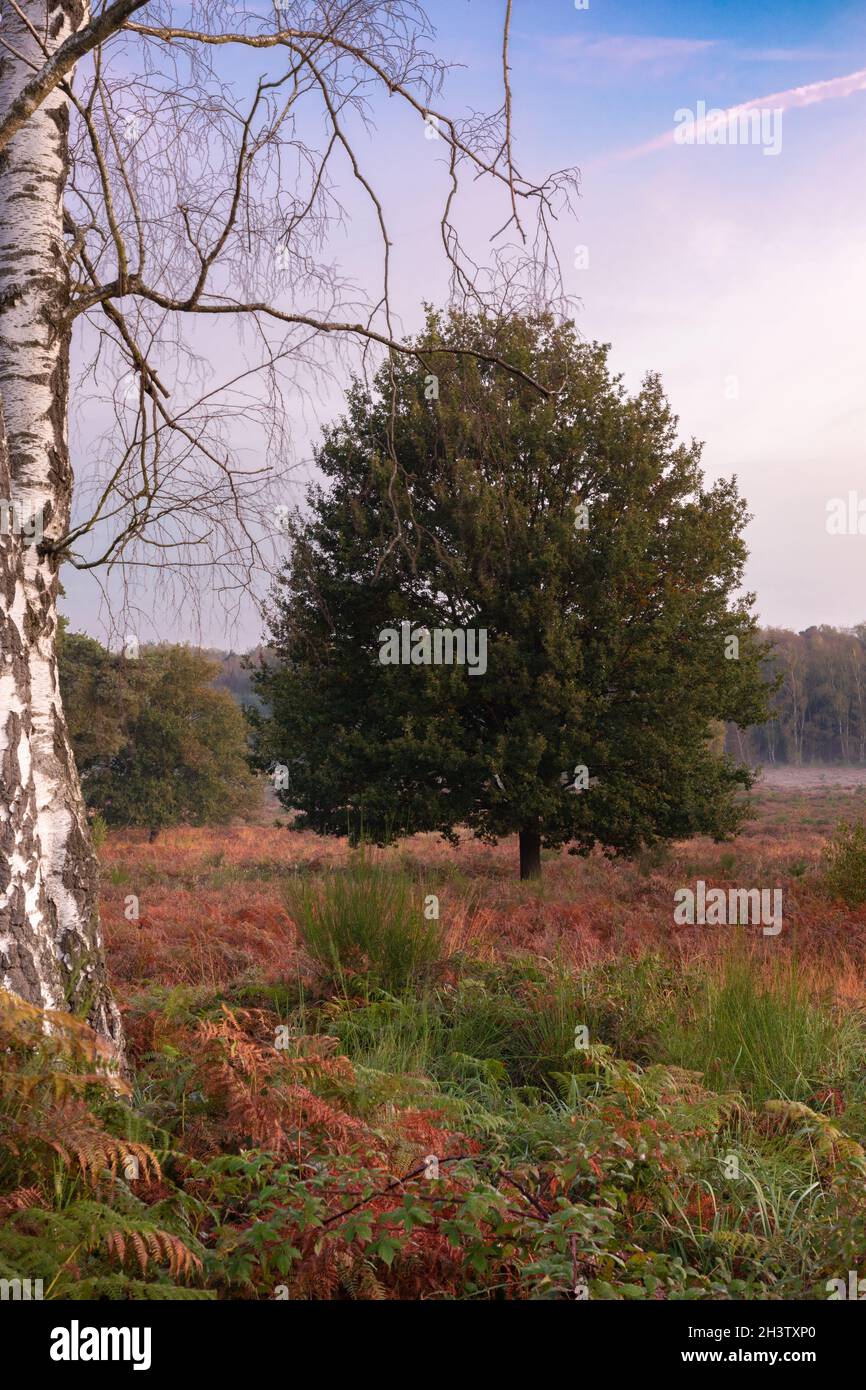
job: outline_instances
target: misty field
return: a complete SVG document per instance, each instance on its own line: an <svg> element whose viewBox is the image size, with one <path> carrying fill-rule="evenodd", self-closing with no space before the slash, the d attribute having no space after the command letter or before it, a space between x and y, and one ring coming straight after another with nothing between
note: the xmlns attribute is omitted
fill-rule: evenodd
<svg viewBox="0 0 866 1390"><path fill-rule="evenodd" d="M153 844L145 831L110 834L101 845L103 915L110 972L124 1015L132 1062L131 1092L106 1081L86 1027L67 1018L48 1039L20 1001L4 1005L3 1038L18 1060L17 1104L3 1114L16 1153L14 1181L2 1185L4 1259L45 1284L46 1298L427 1299L828 1299L864 1261L866 1105L866 914L827 895L821 854L838 821L856 817L863 800L854 775L846 785L757 789L754 819L733 843L694 840L633 862L546 854L541 884L515 879L516 843L446 845L424 834L391 851L361 850L272 823L167 831ZM781 886L785 929L773 938L757 929L673 926L673 893L693 881Z"/></svg>

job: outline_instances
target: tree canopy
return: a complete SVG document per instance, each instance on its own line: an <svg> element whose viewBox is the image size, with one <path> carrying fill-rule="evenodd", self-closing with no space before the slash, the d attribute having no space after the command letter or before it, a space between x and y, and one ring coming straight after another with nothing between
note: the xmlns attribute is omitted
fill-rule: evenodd
<svg viewBox="0 0 866 1390"><path fill-rule="evenodd" d="M247 734L242 712L230 695L212 685L219 666L201 653L182 645L146 646L135 659L112 654L87 635L63 633L59 646L60 681L75 755L87 806L101 814L110 826L145 827L154 838L161 828L179 823L216 824L255 808L260 794L247 763Z"/></svg>
<svg viewBox="0 0 866 1390"><path fill-rule="evenodd" d="M715 719L750 724L765 716L762 655L749 595L738 595L746 551L741 533L749 517L734 481L702 482L699 444L678 442L676 419L655 374L632 396L610 369L606 346L580 342L574 326L543 315L493 322L481 315L430 313L418 346L421 362L392 362L369 390L358 381L348 395L346 415L326 431L316 459L326 481L309 489L307 511L294 517L292 556L276 581L269 621L275 662L260 670L255 685L271 712L253 717L258 766L289 769L280 798L318 832L362 834L380 844L419 830L438 830L452 839L460 825L486 841L520 831L522 873L538 873L540 845L632 852L645 843L702 832L723 837L737 826L749 771L719 756L710 739ZM435 630L485 633L486 665L435 663ZM383 665L387 633L411 623L410 659ZM556 392L550 395L460 348L506 359Z"/></svg>

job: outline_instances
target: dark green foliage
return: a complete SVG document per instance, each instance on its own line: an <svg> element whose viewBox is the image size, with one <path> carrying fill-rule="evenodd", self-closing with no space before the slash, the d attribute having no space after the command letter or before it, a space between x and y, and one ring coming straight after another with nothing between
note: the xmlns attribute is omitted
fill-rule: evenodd
<svg viewBox="0 0 866 1390"><path fill-rule="evenodd" d="M279 578L270 620L276 663L259 673L255 687L273 715L253 717L256 760L263 769L282 762L291 772L281 799L319 833L361 833L380 844L415 830L467 827L484 840L520 831L541 832L543 845L635 851L643 844L696 833L729 834L742 818L737 796L750 777L712 750L718 719L750 724L765 714L761 658L749 596L737 598L746 552L741 534L748 516L734 482L702 483L699 445L677 443L675 418L654 375L631 398L608 368L606 347L579 343L574 327L544 318L495 325L475 317L429 315L421 361L394 362L395 407L392 436L389 376L383 372L373 393L356 384L344 419L327 431L317 460L328 485L310 492L308 515L296 518L292 559ZM458 665L381 665L379 633L405 620L431 628L486 629L488 671L473 675ZM552 396L472 355L447 355L444 344L497 355L556 391ZM567 790L576 766L587 767L589 790ZM588 530L575 525L578 504L587 506ZM739 659L726 659L726 640L736 637ZM426 399L435 374L439 399Z"/></svg>
<svg viewBox="0 0 866 1390"><path fill-rule="evenodd" d="M124 744L124 713L131 699L128 665L122 658L112 656L99 642L85 634L67 632L67 619L61 619L58 634L59 677L68 730L72 741L79 773L108 761L118 753Z"/></svg>
<svg viewBox="0 0 866 1390"><path fill-rule="evenodd" d="M213 688L217 665L189 646L146 646L135 659L112 655L88 636L64 633L59 644L60 683L85 799L109 826L143 826L152 832L180 822L217 824L256 807L260 795L247 763L247 733L242 711L226 691Z"/></svg>

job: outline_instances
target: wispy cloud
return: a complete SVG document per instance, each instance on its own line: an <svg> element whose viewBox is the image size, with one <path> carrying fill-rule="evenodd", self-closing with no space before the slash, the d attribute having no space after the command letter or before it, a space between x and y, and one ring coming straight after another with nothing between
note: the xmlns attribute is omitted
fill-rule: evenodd
<svg viewBox="0 0 866 1390"><path fill-rule="evenodd" d="M650 68L658 72L668 72L717 46L715 40L656 36L624 35L603 35L593 38L575 35L546 39L543 46L554 60L566 59L573 62L616 69Z"/></svg>
<svg viewBox="0 0 866 1390"><path fill-rule="evenodd" d="M833 61L840 55L831 51L806 48L774 48L758 49L738 48L733 51L733 56L739 60L761 62Z"/></svg>
<svg viewBox="0 0 866 1390"><path fill-rule="evenodd" d="M725 117L733 119L743 113L755 110L777 110L786 111L818 104L831 99L841 99L866 90L866 69L862 69L848 75L804 85L761 97L724 109ZM676 133L673 127L649 141L609 157L616 160L625 160L637 158L674 146ZM696 122L696 129L719 123L708 116L705 120Z"/></svg>

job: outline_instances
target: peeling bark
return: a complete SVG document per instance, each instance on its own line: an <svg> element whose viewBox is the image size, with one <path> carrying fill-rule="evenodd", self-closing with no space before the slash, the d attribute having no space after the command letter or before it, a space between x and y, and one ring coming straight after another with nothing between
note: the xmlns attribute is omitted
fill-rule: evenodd
<svg viewBox="0 0 866 1390"><path fill-rule="evenodd" d="M121 1021L107 984L98 914L98 872L60 697L56 654L58 561L33 538L10 530L6 508L6 534L0 534L0 983L32 1002L85 1015L122 1055ZM69 282L63 235L63 194L68 171L68 115L66 97L55 89L0 154L0 502L11 501L16 516L40 519L46 541L61 536L68 525L73 481L67 435L69 335L67 320ZM85 22L88 13L80 0L26 0L19 6L41 38L44 50L10 5L2 4L2 34L16 55L0 49L0 113L10 108L36 67Z"/></svg>

